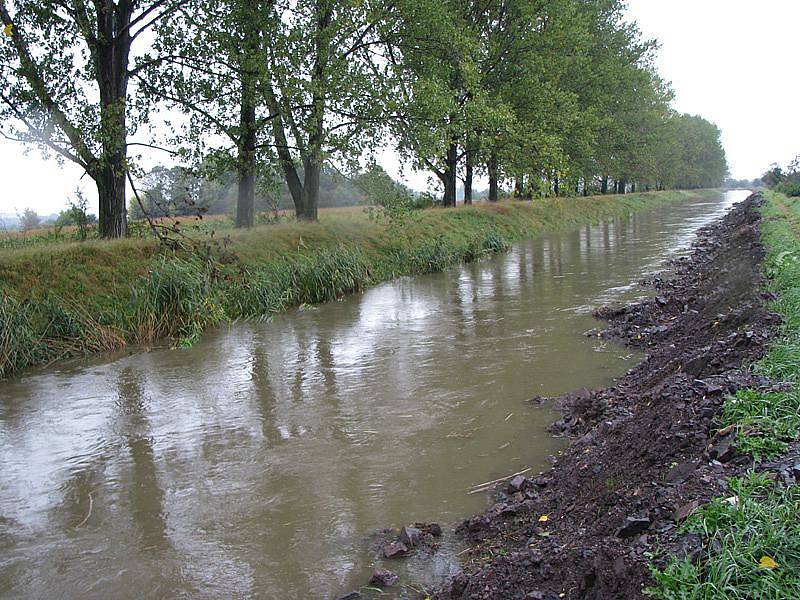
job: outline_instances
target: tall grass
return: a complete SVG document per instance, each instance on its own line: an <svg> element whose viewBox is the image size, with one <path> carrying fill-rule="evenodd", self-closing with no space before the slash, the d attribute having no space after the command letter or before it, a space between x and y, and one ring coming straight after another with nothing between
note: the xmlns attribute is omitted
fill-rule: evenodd
<svg viewBox="0 0 800 600"><path fill-rule="evenodd" d="M134 289L131 304L129 329L134 342L143 343L165 338L174 338L179 345L189 345L198 339L204 330L221 322L226 319L221 290L214 282L219 273L213 264L193 257L159 256L149 272Z"/></svg>
<svg viewBox="0 0 800 600"><path fill-rule="evenodd" d="M184 254L162 254L152 241L137 239L52 244L0 251L0 277L6 291L0 311L0 378L25 367L59 358L120 347L125 343L146 343L169 337L179 346L194 343L208 327L241 318L258 319L295 305L328 301L397 276L430 273L509 249L512 242L548 231L566 229L643 209L657 204L717 193L709 190L587 198L567 198L544 202L513 202L460 208L423 210L401 225L370 220L363 210L322 210L320 223L285 223L261 226L245 231L230 231L230 244L225 251L236 258L221 265ZM227 223L214 221L210 227L228 227Z"/></svg>
<svg viewBox="0 0 800 600"><path fill-rule="evenodd" d="M126 343L123 335L116 329L100 323L81 307L49 296L35 301L20 302L0 290L0 378L6 377L17 370L81 354L88 354L119 349Z"/></svg>

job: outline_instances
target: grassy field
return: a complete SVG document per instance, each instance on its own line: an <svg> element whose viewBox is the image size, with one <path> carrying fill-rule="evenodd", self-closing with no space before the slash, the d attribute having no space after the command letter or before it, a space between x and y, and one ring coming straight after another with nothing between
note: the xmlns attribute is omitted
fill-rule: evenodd
<svg viewBox="0 0 800 600"><path fill-rule="evenodd" d="M651 592L654 596L666 600L690 599L717 600L800 598L800 487L784 485L765 475L753 473L731 481L728 499L719 498L707 505L686 521L684 531L702 535L707 544L701 560L694 564L690 560L674 561L662 572L654 572L659 586ZM733 426L738 431L737 448L759 460L781 458L800 435L800 198L792 198L766 191L762 236L768 252L765 263L771 290L778 295L770 308L783 316L784 323L777 339L766 356L752 368L775 380L791 384L789 390L781 393L766 393L755 390L745 390L726 400L718 427Z"/></svg>
<svg viewBox="0 0 800 600"><path fill-rule="evenodd" d="M373 218L362 208L324 210L318 223L289 222L259 226L249 230L232 230L225 221L210 221L188 227L193 236L224 241L224 252L210 259L185 252L168 251L148 237L111 241L68 242L45 235L0 250L0 378L29 366L77 355L121 348L125 345L171 337L177 345L193 343L207 327L241 318L261 318L290 306L329 300L397 276L433 272L507 248L510 243L549 231L567 229L636 211L661 203L719 192L699 191L556 199L537 202L506 202L465 207L419 211L398 223Z"/></svg>

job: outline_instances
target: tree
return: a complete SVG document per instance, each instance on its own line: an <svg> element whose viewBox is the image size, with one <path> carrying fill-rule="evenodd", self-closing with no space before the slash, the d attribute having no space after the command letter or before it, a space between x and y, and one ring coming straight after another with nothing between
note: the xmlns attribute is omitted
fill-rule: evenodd
<svg viewBox="0 0 800 600"><path fill-rule="evenodd" d="M75 199L68 201L68 209L60 212L54 224L57 230L59 230L66 226L74 226L78 228L79 239L83 241L87 238L89 225L96 224L97 220L95 215L87 213L88 201L79 188L77 189Z"/></svg>
<svg viewBox="0 0 800 600"><path fill-rule="evenodd" d="M9 33L0 44L0 66L5 82L0 98L0 111L6 136L34 144L80 166L96 183L99 200L99 228L102 237L120 237L126 235L126 185L129 131L135 130L147 114L142 95L129 89L131 49L141 35L178 8L183 0L72 0L0 0L0 20Z"/></svg>
<svg viewBox="0 0 800 600"><path fill-rule="evenodd" d="M396 6L392 0L290 0L284 5L275 5L268 35L271 42L266 48L267 79L263 88L271 119L272 144L295 207L296 217L316 221L319 202L320 180L326 161L353 163L363 152L377 145L386 120L386 106L391 96L385 57L380 54L386 39L394 35Z"/></svg>
<svg viewBox="0 0 800 600"><path fill-rule="evenodd" d="M399 34L388 42L387 51L397 91L393 108L392 130L400 154L417 168L430 170L442 182L444 206L455 206L459 163L468 153L470 162L474 162L473 147L478 141L471 136L468 152L464 152L465 138L476 130L486 105L484 95L478 84L476 64L479 47L477 35L470 26L473 22L472 3L449 0L441 2L431 0L413 1L400 2ZM471 196L471 181L464 187L467 198ZM464 179L469 180L471 176L465 173Z"/></svg>
<svg viewBox="0 0 800 600"><path fill-rule="evenodd" d="M187 154L194 155L196 163L213 169L212 177L233 170L237 175L236 227L253 226L256 182L259 169L263 174L272 157L271 145L265 137L268 133L266 128L271 117L265 103L262 86L266 80L266 47L265 32L274 16L275 1L267 0L187 0L172 18L159 24L153 53L140 61L140 68L150 66L137 79L149 93L178 107L190 117L180 143Z"/></svg>
<svg viewBox="0 0 800 600"><path fill-rule="evenodd" d="M37 213L31 208L26 208L19 217L20 227L25 232L38 228L41 224L41 219Z"/></svg>

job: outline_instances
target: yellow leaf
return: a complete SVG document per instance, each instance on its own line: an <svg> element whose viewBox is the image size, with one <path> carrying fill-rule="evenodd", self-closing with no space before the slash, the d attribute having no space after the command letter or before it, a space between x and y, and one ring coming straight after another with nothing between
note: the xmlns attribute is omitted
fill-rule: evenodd
<svg viewBox="0 0 800 600"><path fill-rule="evenodd" d="M3 28L3 32L6 36L11 37L13 34L13 24L11 23L7 23Z"/></svg>
<svg viewBox="0 0 800 600"><path fill-rule="evenodd" d="M541 522L546 522L549 520L549 516L547 515L543 515L539 517L538 521Z"/></svg>
<svg viewBox="0 0 800 600"><path fill-rule="evenodd" d="M778 567L778 563L772 558L765 555L761 557L759 563L759 567L763 569L774 569Z"/></svg>

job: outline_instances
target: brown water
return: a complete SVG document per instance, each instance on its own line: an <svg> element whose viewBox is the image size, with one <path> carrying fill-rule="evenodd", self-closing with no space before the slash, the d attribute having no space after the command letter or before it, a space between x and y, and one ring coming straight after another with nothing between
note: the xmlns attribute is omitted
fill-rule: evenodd
<svg viewBox="0 0 800 600"><path fill-rule="evenodd" d="M590 308L641 293L635 283L690 240L693 232L747 193L732 193L711 201L674 204L598 226L519 244L508 254L440 274L395 280L343 301L279 315L270 323L246 323L212 332L191 350L159 350L125 357L73 362L0 383L0 595L12 597L213 597L332 598L363 585L379 561L364 541L377 528L422 520L451 524L487 505L488 494L466 494L473 485L525 468L540 470L563 444L544 432L554 413L524 402L536 394L553 395L583 386L602 386L624 372L639 357L581 334L595 325ZM448 536L434 560L391 563L407 578L431 583L455 568L459 542Z"/></svg>

